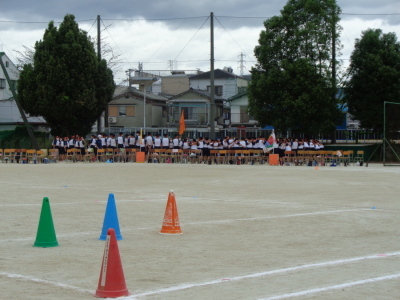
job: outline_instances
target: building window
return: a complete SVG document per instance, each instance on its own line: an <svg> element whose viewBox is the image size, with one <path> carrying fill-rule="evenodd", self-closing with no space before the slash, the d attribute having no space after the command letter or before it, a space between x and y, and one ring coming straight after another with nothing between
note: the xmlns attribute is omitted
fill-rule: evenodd
<svg viewBox="0 0 400 300"><path fill-rule="evenodd" d="M9 62L7 61L6 60L5 65L8 69L9 65Z"/></svg>
<svg viewBox="0 0 400 300"><path fill-rule="evenodd" d="M4 79L0 79L0 89L4 89L6 86L6 80Z"/></svg>
<svg viewBox="0 0 400 300"><path fill-rule="evenodd" d="M13 87L15 92L17 89L17 82L19 81L15 80L11 80L11 84L9 88L11 90Z"/></svg>
<svg viewBox="0 0 400 300"><path fill-rule="evenodd" d="M126 106L119 106L118 109L119 109L118 116L121 117L125 117L126 115Z"/></svg>
<svg viewBox="0 0 400 300"><path fill-rule="evenodd" d="M133 105L110 105L108 109L110 118L111 117L134 117L135 115L135 106Z"/></svg>
<svg viewBox="0 0 400 300"><path fill-rule="evenodd" d="M223 94L223 86L214 86L215 95L220 96L224 95ZM207 91L210 92L210 88L212 87L208 86L207 87Z"/></svg>
<svg viewBox="0 0 400 300"><path fill-rule="evenodd" d="M194 107L182 107L182 109L184 112L184 118L187 120L194 120L196 117L196 108Z"/></svg>

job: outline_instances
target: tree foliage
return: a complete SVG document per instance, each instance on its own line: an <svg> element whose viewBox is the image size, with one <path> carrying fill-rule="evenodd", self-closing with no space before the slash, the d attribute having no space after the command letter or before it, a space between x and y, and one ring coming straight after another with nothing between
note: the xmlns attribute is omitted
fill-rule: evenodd
<svg viewBox="0 0 400 300"><path fill-rule="evenodd" d="M35 50L33 58L33 64L25 64L21 73L18 87L18 91L21 104L25 111L33 115L42 115L50 126L52 134L65 136L73 134L84 135L91 131L91 127L104 110L111 99L115 88L112 71L108 68L105 60L98 60L92 43L86 32L80 30L73 15L66 15L59 28L55 27L53 22L50 22L44 34L43 39L35 43Z"/></svg>
<svg viewBox="0 0 400 300"><path fill-rule="evenodd" d="M281 16L274 16L264 22L265 29L260 33L259 44L254 50L258 63L252 70L252 80L249 86L249 112L263 125L272 125L279 131L301 132L310 135L322 132L328 132L334 128L341 115L334 97L336 88L333 84L331 68L332 34L339 36L340 28L338 24L340 10L335 0L289 0L281 12ZM340 50L340 43L335 46Z"/></svg>
<svg viewBox="0 0 400 300"><path fill-rule="evenodd" d="M385 34L379 29L368 29L362 33L361 38L356 40L355 47L352 53L348 74L348 79L345 83L345 100L348 105L349 111L358 121L359 119L362 128L375 130L379 132L383 132L383 110L385 101L392 102L400 102L400 46L395 33L389 33ZM387 107L387 126L388 132L392 131L400 130L400 105L392 105Z"/></svg>

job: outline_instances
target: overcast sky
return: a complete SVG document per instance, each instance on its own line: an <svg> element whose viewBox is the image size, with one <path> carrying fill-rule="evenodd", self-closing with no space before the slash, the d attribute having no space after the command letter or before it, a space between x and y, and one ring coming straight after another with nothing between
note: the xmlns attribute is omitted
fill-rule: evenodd
<svg viewBox="0 0 400 300"><path fill-rule="evenodd" d="M253 49L257 45L260 31L264 29L263 20L278 14L287 2L283 0L196 0L169 0L137 1L87 0L49 1L15 0L13 1L2 1L0 12L0 48L15 62L16 53L12 50L23 50L23 45L33 47L35 42L41 39L49 21L61 22L66 13L75 15L80 27L92 36L97 34L96 16L100 14L102 21L103 36L113 49L115 53L120 55L121 63L119 69L115 74L115 82L120 83L126 78L125 69L137 69L138 62L142 62L144 70L155 70L166 71L171 69L170 61L174 61L172 69L209 71L210 65L210 22L208 18L213 11L215 17L214 23L215 47L215 68L232 67L235 74L240 74L240 54L243 53L243 74L247 73L255 63ZM343 30L341 36L343 47L342 54L339 58L346 65L353 49L355 39L361 37L361 32L369 28L381 28L385 33L394 31L400 40L400 0L336 0L342 10L341 23Z"/></svg>

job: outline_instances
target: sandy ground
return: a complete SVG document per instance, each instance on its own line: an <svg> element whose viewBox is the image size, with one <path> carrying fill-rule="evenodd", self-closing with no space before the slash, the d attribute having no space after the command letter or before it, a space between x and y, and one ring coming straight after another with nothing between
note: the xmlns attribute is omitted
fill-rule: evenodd
<svg viewBox="0 0 400 300"><path fill-rule="evenodd" d="M0 299L93 299L98 282L105 243L98 240L102 228L106 202L110 192L115 195L123 240L118 242L127 286L131 294L127 299L388 299L400 299L400 168L371 164L367 167L307 167L255 165L223 165L91 163L65 163L32 165L0 164L1 209L0 216ZM43 197L49 197L59 246L52 248L39 248L31 246L35 240ZM175 191L183 235L159 235L169 190Z"/></svg>

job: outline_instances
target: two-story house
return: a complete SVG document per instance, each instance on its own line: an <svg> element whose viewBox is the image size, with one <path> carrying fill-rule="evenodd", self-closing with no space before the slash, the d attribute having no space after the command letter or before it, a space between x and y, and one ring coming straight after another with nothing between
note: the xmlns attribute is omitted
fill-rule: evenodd
<svg viewBox="0 0 400 300"><path fill-rule="evenodd" d="M0 69L0 130L14 130L17 125L24 125L24 123L17 105L11 91L11 88L6 79L5 73L1 67ZM4 52L0 52L1 59L5 67L7 73L10 78L12 87L13 86L16 90L19 77L19 71L17 67ZM34 130L44 131L48 129L45 120L41 117L31 117L27 115L28 122L33 126Z"/></svg>

